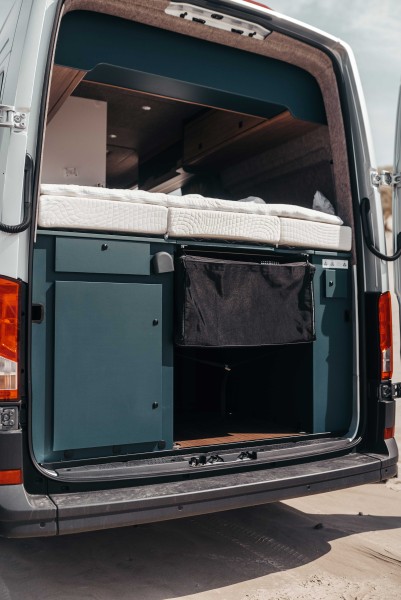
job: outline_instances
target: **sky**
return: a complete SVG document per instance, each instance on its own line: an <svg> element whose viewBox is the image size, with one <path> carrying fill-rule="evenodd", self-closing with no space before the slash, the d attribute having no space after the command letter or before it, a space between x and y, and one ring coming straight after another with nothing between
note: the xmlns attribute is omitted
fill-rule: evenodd
<svg viewBox="0 0 401 600"><path fill-rule="evenodd" d="M347 42L352 48L355 55L364 91L371 128L375 155L377 164L371 166L383 166L392 165L393 161L397 103L401 76L401 0L270 0L265 3L275 10L321 29Z"/></svg>
<svg viewBox="0 0 401 600"><path fill-rule="evenodd" d="M377 166L391 165L393 161L394 139L398 92L401 81L401 0L266 0L267 4L277 11L312 25L344 40L351 46L355 54L365 95L372 133L375 154ZM13 0L0 0L0 23L2 21Z"/></svg>

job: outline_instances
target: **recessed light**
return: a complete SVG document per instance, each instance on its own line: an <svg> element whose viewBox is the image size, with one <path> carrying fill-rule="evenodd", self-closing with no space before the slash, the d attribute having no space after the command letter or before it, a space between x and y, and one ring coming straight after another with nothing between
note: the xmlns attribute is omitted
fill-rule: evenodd
<svg viewBox="0 0 401 600"><path fill-rule="evenodd" d="M109 134L109 138L112 139L116 139L117 137L117 135L115 134Z"/></svg>
<svg viewBox="0 0 401 600"><path fill-rule="evenodd" d="M145 111L149 111L151 110L151 106L147 105L145 105L140 108L143 108L141 109Z"/></svg>

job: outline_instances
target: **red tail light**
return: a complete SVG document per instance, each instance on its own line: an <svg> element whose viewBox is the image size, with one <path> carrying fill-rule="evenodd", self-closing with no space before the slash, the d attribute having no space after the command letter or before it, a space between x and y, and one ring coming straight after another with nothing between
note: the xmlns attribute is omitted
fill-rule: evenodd
<svg viewBox="0 0 401 600"><path fill-rule="evenodd" d="M18 392L19 332L19 322L20 284L15 281L0 277L0 400L14 400L18 399Z"/></svg>
<svg viewBox="0 0 401 600"><path fill-rule="evenodd" d="M393 427L386 427L384 430L384 440L390 439L394 437L395 437L395 426L391 426Z"/></svg>
<svg viewBox="0 0 401 600"><path fill-rule="evenodd" d="M392 334L392 323L391 300L390 292L384 292L379 298L378 308L379 324L380 353L381 355L381 380L392 379L393 363Z"/></svg>

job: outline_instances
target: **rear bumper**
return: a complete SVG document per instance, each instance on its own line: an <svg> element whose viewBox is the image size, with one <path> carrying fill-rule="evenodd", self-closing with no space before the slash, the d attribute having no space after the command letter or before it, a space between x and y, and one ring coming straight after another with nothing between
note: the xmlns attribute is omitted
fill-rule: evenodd
<svg viewBox="0 0 401 600"><path fill-rule="evenodd" d="M22 485L0 487L0 535L11 538L45 536L91 531L173 519L261 504L379 481L394 476L397 472L397 448L395 442L389 449L392 456L370 455L354 453L339 457L305 463L219 476L200 478L185 481L154 484L108 490L54 494L47 496L39 496L28 494Z"/></svg>

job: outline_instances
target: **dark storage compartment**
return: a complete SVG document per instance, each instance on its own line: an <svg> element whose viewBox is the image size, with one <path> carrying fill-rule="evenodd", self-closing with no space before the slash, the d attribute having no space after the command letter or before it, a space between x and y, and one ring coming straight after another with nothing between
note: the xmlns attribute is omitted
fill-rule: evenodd
<svg viewBox="0 0 401 600"><path fill-rule="evenodd" d="M200 347L239 347L262 346L310 342L315 339L313 286L315 267L303 259L294 261L294 257L270 260L265 257L247 259L246 255L237 260L205 256L183 255L177 261L176 296L177 313L176 326L176 341L178 345Z"/></svg>
<svg viewBox="0 0 401 600"><path fill-rule="evenodd" d="M305 257L292 254L271 256L242 253L203 253L185 253L177 259L176 282L175 425L174 438L178 446L184 448L232 443L244 443L313 432L312 400L313 396L313 341L315 337L313 280L315 268ZM291 382L287 382L288 368L292 374Z"/></svg>
<svg viewBox="0 0 401 600"><path fill-rule="evenodd" d="M320 434L343 435L349 426L351 416L352 346L350 275L347 261L329 260L324 253L266 252L199 248L188 246L176 261L175 305L176 309L176 343L174 361L174 441L179 448L214 447L225 444L257 444L265 440Z"/></svg>
<svg viewBox="0 0 401 600"><path fill-rule="evenodd" d="M214 349L177 348L175 356L175 419L174 438L179 448L236 443L245 443L311 433L313 429L312 401L313 393L312 367L313 359L313 344L296 344L258 348L226 348Z"/></svg>

